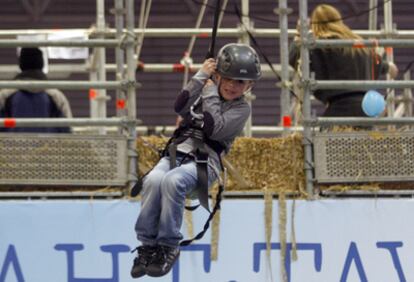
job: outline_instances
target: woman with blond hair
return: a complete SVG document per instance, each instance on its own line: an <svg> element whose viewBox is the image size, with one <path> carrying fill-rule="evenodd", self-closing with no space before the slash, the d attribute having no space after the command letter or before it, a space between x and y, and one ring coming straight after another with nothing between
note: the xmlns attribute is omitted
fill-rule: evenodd
<svg viewBox="0 0 414 282"><path fill-rule="evenodd" d="M315 73L315 80L377 80L380 74L390 73L391 77L395 77L398 72L397 67L392 63L383 62L381 58L373 48L355 48L351 47L335 48L317 48L310 51L310 70ZM331 5L321 4L316 7L312 13L310 27L315 39L348 39L361 40L362 38L356 34L343 22L342 17L339 11ZM361 107L361 103L365 94L365 90L334 89L336 90L316 90L313 95L326 106L323 116L345 117L354 116L366 116ZM298 61L300 56L299 45L300 36L296 36L291 48L289 58L290 63L296 70L298 67Z"/></svg>

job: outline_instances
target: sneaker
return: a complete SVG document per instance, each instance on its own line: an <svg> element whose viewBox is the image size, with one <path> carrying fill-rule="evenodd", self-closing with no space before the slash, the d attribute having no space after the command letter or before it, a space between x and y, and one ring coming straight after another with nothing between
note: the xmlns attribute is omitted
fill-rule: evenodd
<svg viewBox="0 0 414 282"><path fill-rule="evenodd" d="M149 263L151 262L152 258L156 253L158 249L158 247L150 246L141 246L137 248L138 256L134 259L133 266L131 270L131 276L134 278L138 278L144 276L146 273L146 269Z"/></svg>
<svg viewBox="0 0 414 282"><path fill-rule="evenodd" d="M159 277L164 275L168 273L171 269L179 256L180 252L179 247L160 246L157 252L150 263L146 269L146 274L152 277Z"/></svg>

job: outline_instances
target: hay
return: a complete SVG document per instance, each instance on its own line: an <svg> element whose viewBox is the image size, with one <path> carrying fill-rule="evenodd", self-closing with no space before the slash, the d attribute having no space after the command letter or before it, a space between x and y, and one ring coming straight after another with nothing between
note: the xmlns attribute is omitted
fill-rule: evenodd
<svg viewBox="0 0 414 282"><path fill-rule="evenodd" d="M305 179L303 167L303 158L302 139L300 135L293 134L285 137L273 138L247 138L243 137L236 140L227 158L239 172L248 184L247 188L239 186L233 175L230 175L226 188L227 191L263 190L266 189L273 192L288 192L292 193L297 192L303 194L304 181Z"/></svg>
<svg viewBox="0 0 414 282"><path fill-rule="evenodd" d="M271 248L272 228L272 224L273 202L273 196L271 192L267 190L265 190L264 195L264 207L265 229L266 250L266 254L267 266L270 271L269 272L271 276L271 281L273 281L272 269L271 264Z"/></svg>
<svg viewBox="0 0 414 282"><path fill-rule="evenodd" d="M280 253L280 262L281 274L281 278L283 282L288 282L287 275L286 263L287 257L286 258L287 251L287 236L286 227L287 221L287 217L286 200L285 195L283 192L279 194L279 207L278 211L279 219L279 231Z"/></svg>
<svg viewBox="0 0 414 282"><path fill-rule="evenodd" d="M160 153L164 148L168 140L167 138L155 136L144 137L138 138L136 142L138 155L138 162L139 162L138 166L139 170L138 172L140 176L141 176L150 170L159 161L160 157Z"/></svg>
<svg viewBox="0 0 414 282"><path fill-rule="evenodd" d="M187 228L187 235L189 238L193 238L194 236L194 227L193 220L192 211L185 209L184 214L184 221ZM191 206L192 204L192 203L191 199L186 199L185 205L187 206Z"/></svg>
<svg viewBox="0 0 414 282"><path fill-rule="evenodd" d="M295 134L290 136L275 138L248 138L242 137L236 139L229 154L226 157L226 166L229 172L229 176L226 185L226 191L263 191L266 189L272 192L287 192L304 194L304 180L302 139L300 135ZM167 140L166 138L150 136L137 139L137 149L139 153L139 173L141 175L154 166L159 159L157 151L163 149Z"/></svg>
<svg viewBox="0 0 414 282"><path fill-rule="evenodd" d="M217 261L218 257L219 234L219 233L221 217L220 214L221 212L219 208L216 213L212 220L211 239L211 260L213 261ZM211 190L212 202L211 206L213 207L216 205L216 201L218 192L217 185L215 188Z"/></svg>

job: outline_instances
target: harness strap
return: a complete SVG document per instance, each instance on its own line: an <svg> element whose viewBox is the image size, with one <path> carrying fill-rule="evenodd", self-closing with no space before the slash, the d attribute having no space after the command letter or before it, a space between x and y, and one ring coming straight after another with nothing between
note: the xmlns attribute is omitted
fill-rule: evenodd
<svg viewBox="0 0 414 282"><path fill-rule="evenodd" d="M211 220L213 219L216 213L220 208L220 206L222 198L222 193L224 190L224 185L219 185L216 199L216 203L205 224L202 231L197 234L194 238L186 240L184 240L180 242L180 246L186 246L190 245L193 241L201 239L204 235L208 229L210 225Z"/></svg>
<svg viewBox="0 0 414 282"><path fill-rule="evenodd" d="M142 177L139 177L137 181L133 187L131 188L130 192L130 196L132 197L136 197L141 191L143 187L143 178L147 175L153 170L151 168L149 171L145 173Z"/></svg>
<svg viewBox="0 0 414 282"><path fill-rule="evenodd" d="M206 150L201 148L197 148L196 151L195 155L195 159L197 171L197 193L200 204L202 206L208 211L210 212L208 200L208 154Z"/></svg>
<svg viewBox="0 0 414 282"><path fill-rule="evenodd" d="M174 169L176 166L176 158L177 146L173 141L168 147L168 152L170 159L170 169Z"/></svg>

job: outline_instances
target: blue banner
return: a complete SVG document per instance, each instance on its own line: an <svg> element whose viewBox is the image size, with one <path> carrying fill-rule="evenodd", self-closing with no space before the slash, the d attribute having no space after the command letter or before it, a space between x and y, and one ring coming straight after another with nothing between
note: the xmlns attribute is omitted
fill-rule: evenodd
<svg viewBox="0 0 414 282"><path fill-rule="evenodd" d="M279 239L277 201L273 201L272 239L270 257L266 256L264 216L264 202L260 200L224 200L222 206L219 244L217 261L210 261L211 249L209 232L202 240L182 249L180 258L171 273L161 278L142 277L138 281L185 282L249 282L280 281L281 265L286 267L288 281L304 282L337 281L414 281L414 252L414 228L409 215L414 213L414 201L409 199L388 200L345 200L296 201L294 211L294 219L292 223L292 201L287 201L287 230L286 261L282 262L280 258L281 243ZM131 202L126 200L50 201L1 201L0 209L0 282L101 282L136 281L129 276L134 255L129 252L137 246L134 230L135 221L140 209L139 202ZM199 209L193 215L195 232L200 231L207 217L206 211ZM292 248L297 250L298 260L293 262ZM292 240L292 230L297 236ZM182 233L187 237L185 227Z"/></svg>

